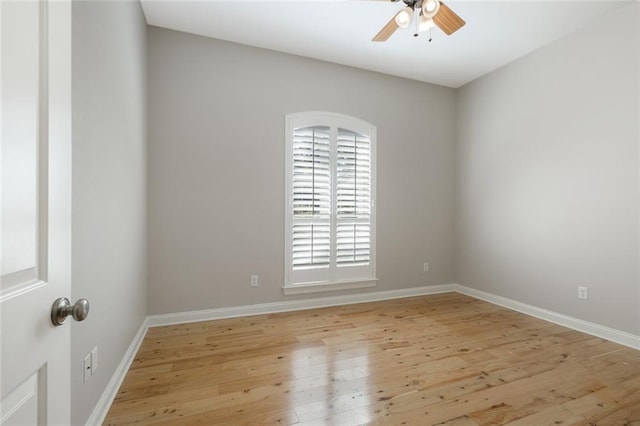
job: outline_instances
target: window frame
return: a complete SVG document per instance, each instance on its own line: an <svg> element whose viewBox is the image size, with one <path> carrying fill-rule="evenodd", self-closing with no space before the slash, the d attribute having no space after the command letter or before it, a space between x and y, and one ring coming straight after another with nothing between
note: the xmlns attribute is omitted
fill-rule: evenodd
<svg viewBox="0 0 640 426"><path fill-rule="evenodd" d="M344 290L358 288L373 287L377 285L376 269L376 160L377 130L375 126L361 119L338 113L318 111L290 113L285 118L286 143L285 156L285 231L284 281L283 290L285 295ZM313 273L309 274L309 280L302 282L292 282L293 264L293 227L294 221L293 208L293 138L295 129L316 126L328 126L330 130L331 148L331 189L330 230L332 241L331 261L329 269L329 275L338 268L348 271L339 278L331 276L326 279L317 279ZM335 239L337 235L336 196L336 149L338 128L368 135L370 146L370 243L370 265L364 267L360 266L336 266ZM353 276L349 275L348 270L361 272ZM296 271L299 276L301 271Z"/></svg>

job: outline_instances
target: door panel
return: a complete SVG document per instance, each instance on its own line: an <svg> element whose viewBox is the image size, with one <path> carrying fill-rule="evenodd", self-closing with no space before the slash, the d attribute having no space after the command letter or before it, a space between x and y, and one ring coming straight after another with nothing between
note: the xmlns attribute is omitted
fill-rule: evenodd
<svg viewBox="0 0 640 426"><path fill-rule="evenodd" d="M70 423L69 374L70 326L53 327L50 319L51 305L60 296L70 296L71 165L71 6L69 1L0 1L0 43L1 47L0 80L1 103L0 116L1 137L0 142L1 182L0 237L0 424L39 424L64 425Z"/></svg>
<svg viewBox="0 0 640 426"><path fill-rule="evenodd" d="M40 416L45 411L38 406L42 399L42 380L40 380L43 374L39 371L29 377L15 389L2 399L0 424L8 426L15 425L35 425L42 424L43 420Z"/></svg>
<svg viewBox="0 0 640 426"><path fill-rule="evenodd" d="M3 2L2 7L2 165L2 261L0 265L0 273L2 277L2 290L4 294L11 287L26 283L37 278L37 253L36 246L38 225L37 220L38 203L37 184L38 173L39 115L39 69L40 65L39 38L41 22L40 15L40 8L38 3ZM11 42L20 39L20 43Z"/></svg>

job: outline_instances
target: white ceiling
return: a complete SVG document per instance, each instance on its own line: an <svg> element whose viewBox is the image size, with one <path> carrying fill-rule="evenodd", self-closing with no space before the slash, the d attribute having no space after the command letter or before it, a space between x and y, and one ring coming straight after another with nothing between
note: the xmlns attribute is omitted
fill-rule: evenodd
<svg viewBox="0 0 640 426"><path fill-rule="evenodd" d="M473 1L449 0L446 4L468 23L452 36L447 36L438 29L433 30L431 44L425 35L414 38L412 29L399 30L385 43L375 43L370 40L404 4L378 0L296 0L282 1L198 0L141 0L142 6L148 23L152 25L360 68L451 87L459 87L503 65L586 25L592 25L594 31L598 31L597 20L599 16L623 5L632 0L584 1Z"/></svg>

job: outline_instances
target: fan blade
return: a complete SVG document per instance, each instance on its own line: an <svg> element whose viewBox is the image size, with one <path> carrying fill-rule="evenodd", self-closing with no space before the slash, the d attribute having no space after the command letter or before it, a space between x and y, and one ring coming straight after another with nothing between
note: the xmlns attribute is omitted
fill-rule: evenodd
<svg viewBox="0 0 640 426"><path fill-rule="evenodd" d="M444 32L448 35L452 34L465 25L465 21L461 18L440 0L440 7L438 12L433 19L436 25Z"/></svg>
<svg viewBox="0 0 640 426"><path fill-rule="evenodd" d="M371 41L378 42L386 41L399 27L395 20L397 13L391 19L376 35Z"/></svg>

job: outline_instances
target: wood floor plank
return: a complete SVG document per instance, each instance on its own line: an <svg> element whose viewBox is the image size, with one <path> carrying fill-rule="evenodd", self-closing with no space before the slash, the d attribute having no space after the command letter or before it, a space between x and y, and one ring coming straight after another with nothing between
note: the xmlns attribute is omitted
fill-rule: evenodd
<svg viewBox="0 0 640 426"><path fill-rule="evenodd" d="M458 294L452 293L309 310L150 328L104 422L108 425L137 424L160 425L351 425L368 424L449 425L468 426L509 424L531 426L548 425L640 425L640 352L607 341Z"/></svg>

